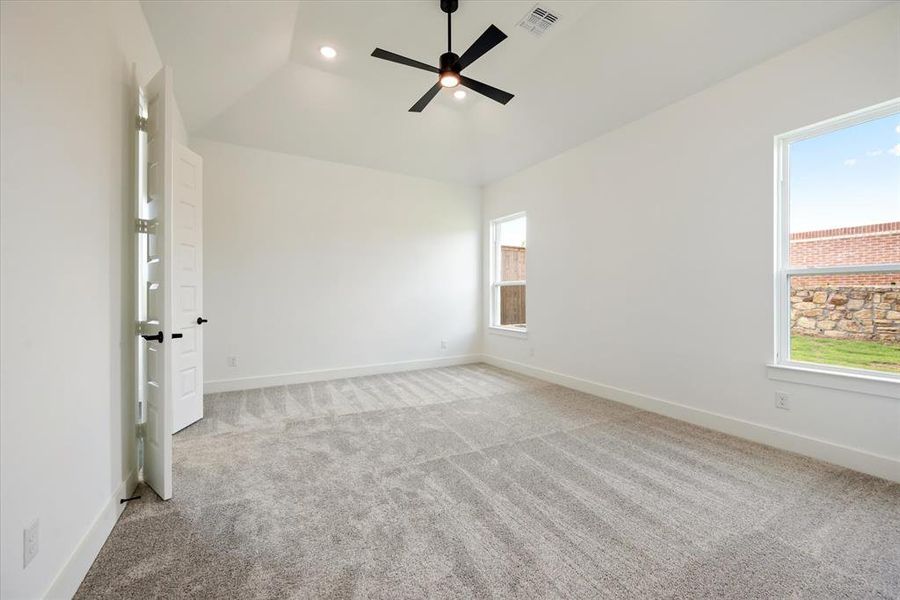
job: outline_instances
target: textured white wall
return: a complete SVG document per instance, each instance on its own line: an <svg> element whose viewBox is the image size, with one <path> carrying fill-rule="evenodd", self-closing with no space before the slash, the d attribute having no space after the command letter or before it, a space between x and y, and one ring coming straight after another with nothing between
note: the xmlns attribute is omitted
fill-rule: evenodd
<svg viewBox="0 0 900 600"><path fill-rule="evenodd" d="M204 158L204 312L211 321L205 327L205 380L220 381L463 355L478 352L480 295L480 198L479 189L203 140L193 140L192 147ZM237 356L238 367L228 367L227 356ZM441 350L441 339L448 341L447 350ZM261 382L251 380L245 384L251 387Z"/></svg>
<svg viewBox="0 0 900 600"><path fill-rule="evenodd" d="M131 146L135 113L132 86L132 63L136 63L140 80L145 81L162 65L140 8L136 2L3 2L0 7L0 53L2 78L0 104L0 344L0 595L4 598L41 598L69 564L62 581L77 584L82 563L68 561L105 509L109 509L111 496L134 469L134 408L130 354L133 341L131 246ZM40 552L27 569L23 569L23 528L40 518Z"/></svg>
<svg viewBox="0 0 900 600"><path fill-rule="evenodd" d="M900 460L900 400L768 380L765 365L773 360L773 135L900 96L900 7L895 5L860 19L647 117L485 188L485 220L524 210L528 211L528 340L484 334L486 354L892 458ZM792 392L792 412L779 411L773 407L775 389Z"/></svg>

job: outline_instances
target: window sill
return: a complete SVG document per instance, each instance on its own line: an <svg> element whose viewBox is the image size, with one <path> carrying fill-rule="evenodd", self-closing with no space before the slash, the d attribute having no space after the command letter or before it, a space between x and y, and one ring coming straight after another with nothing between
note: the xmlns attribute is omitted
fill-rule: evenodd
<svg viewBox="0 0 900 600"><path fill-rule="evenodd" d="M506 327L492 326L488 326L488 333L490 334L499 335L523 339L527 338L527 330Z"/></svg>
<svg viewBox="0 0 900 600"><path fill-rule="evenodd" d="M767 364L768 379L828 388L864 394L900 399L900 379L888 374L882 375L831 368L827 366L801 363Z"/></svg>

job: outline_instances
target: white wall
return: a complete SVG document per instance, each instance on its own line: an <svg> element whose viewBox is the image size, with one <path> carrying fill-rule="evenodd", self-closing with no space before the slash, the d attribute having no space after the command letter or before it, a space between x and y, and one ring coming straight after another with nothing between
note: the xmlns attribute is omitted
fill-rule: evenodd
<svg viewBox="0 0 900 600"><path fill-rule="evenodd" d="M71 595L118 514L118 497L134 474L134 412L130 356L133 340L131 258L131 144L134 122L131 63L136 62L140 79L145 82L162 64L137 2L3 2L0 6L2 77L0 92L0 329L0 597L13 599ZM40 518L40 554L23 570L23 528Z"/></svg>
<svg viewBox="0 0 900 600"><path fill-rule="evenodd" d="M484 347L489 355L780 430L891 459L900 456L900 405L892 398L771 382L763 366L772 359L772 135L900 94L897 6L861 20L577 149L486 188L485 218L525 209L529 214L529 338L525 341L485 334ZM161 64L137 3L1 3L0 8L0 201L0 597L36 598L51 590L61 596L73 591L116 515L116 501L135 469L129 352L132 336L130 230L131 62L144 82ZM481 219L478 190L209 142L194 145L205 158L206 373L208 380L258 382L274 375L465 355L478 352ZM40 553L27 569L22 569L22 529L40 517ZM793 411L776 413L771 402L776 388L793 392ZM706 299L705 309L687 309L687 300ZM228 355L239 357L237 369L225 366Z"/></svg>
<svg viewBox="0 0 900 600"><path fill-rule="evenodd" d="M484 353L547 377L549 371L571 377L567 380L623 399L819 456L900 479L900 399L769 381L765 365L773 360L773 135L900 96L900 7L894 5L832 32L669 107L485 188L484 220L524 210L528 211L528 340L484 334ZM791 413L773 407L775 389L792 393ZM684 405L667 406L647 397Z"/></svg>
<svg viewBox="0 0 900 600"><path fill-rule="evenodd" d="M478 352L480 296L480 198L479 189L197 139L192 146L204 159L204 311L210 322L204 328L206 390L246 388L298 380L302 373L455 357ZM238 367L228 367L227 356L237 356ZM447 350L441 350L441 339L447 340Z"/></svg>

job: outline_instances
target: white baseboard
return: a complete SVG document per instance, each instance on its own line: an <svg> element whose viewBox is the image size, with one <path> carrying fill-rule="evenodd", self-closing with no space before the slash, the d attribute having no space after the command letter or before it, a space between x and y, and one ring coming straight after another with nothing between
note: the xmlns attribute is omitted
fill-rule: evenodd
<svg viewBox="0 0 900 600"><path fill-rule="evenodd" d="M697 425L817 459L900 483L900 461L893 458L772 427L720 414L649 396L497 357L485 355L481 359L489 364L594 395L688 422Z"/></svg>
<svg viewBox="0 0 900 600"><path fill-rule="evenodd" d="M225 380L204 381L204 393L213 393L244 390L276 386L287 385L387 373L467 364L481 361L481 355L472 354L446 357L349 367L240 378Z"/></svg>
<svg viewBox="0 0 900 600"><path fill-rule="evenodd" d="M71 599L74 595L108 537L126 505L119 501L131 495L138 483L137 471L133 470L128 476L118 487L106 503L88 531L76 547L52 583L44 598L51 599Z"/></svg>

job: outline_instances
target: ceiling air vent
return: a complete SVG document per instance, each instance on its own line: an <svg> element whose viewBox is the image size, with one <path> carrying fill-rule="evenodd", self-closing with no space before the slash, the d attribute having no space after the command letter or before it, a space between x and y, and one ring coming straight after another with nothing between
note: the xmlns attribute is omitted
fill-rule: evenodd
<svg viewBox="0 0 900 600"><path fill-rule="evenodd" d="M535 5L531 11L519 22L519 26L529 31L536 36L541 36L549 30L560 18L558 14L553 13L539 5Z"/></svg>

